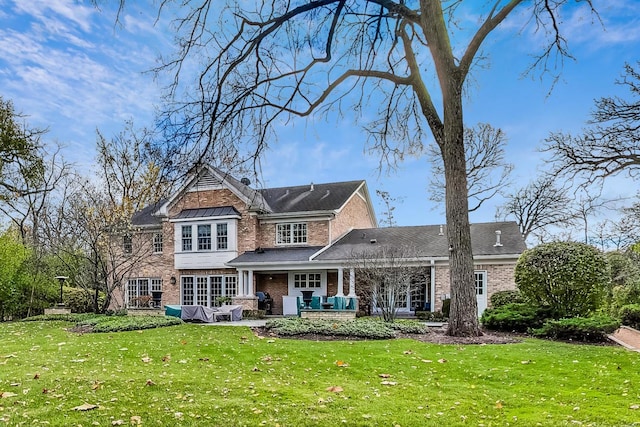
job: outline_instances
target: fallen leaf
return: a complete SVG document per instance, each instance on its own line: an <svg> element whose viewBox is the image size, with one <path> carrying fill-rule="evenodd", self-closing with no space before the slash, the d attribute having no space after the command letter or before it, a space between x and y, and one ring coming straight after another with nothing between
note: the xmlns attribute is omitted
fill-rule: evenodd
<svg viewBox="0 0 640 427"><path fill-rule="evenodd" d="M36 373L33 378L34 379L36 380L40 378L40 374L38 373Z"/></svg>
<svg viewBox="0 0 640 427"><path fill-rule="evenodd" d="M119 426L124 424L124 420L115 420L111 422L112 426Z"/></svg>
<svg viewBox="0 0 640 427"><path fill-rule="evenodd" d="M334 363L339 367L348 367L349 365L349 364L341 360L339 360Z"/></svg>
<svg viewBox="0 0 640 427"><path fill-rule="evenodd" d="M524 360L520 362L522 363L520 364L529 364L533 362L530 360Z"/></svg>
<svg viewBox="0 0 640 427"><path fill-rule="evenodd" d="M254 366L252 369L253 372L260 372L260 369L258 367Z"/></svg>
<svg viewBox="0 0 640 427"><path fill-rule="evenodd" d="M100 388L100 383L97 381L96 380L92 386L92 390L96 390Z"/></svg>
<svg viewBox="0 0 640 427"><path fill-rule="evenodd" d="M133 425L140 425L142 424L142 420L140 416L131 416L130 419L130 423Z"/></svg>
<svg viewBox="0 0 640 427"><path fill-rule="evenodd" d="M207 357L204 357L202 358L197 359L200 361L206 361L204 362L211 360Z"/></svg>
<svg viewBox="0 0 640 427"><path fill-rule="evenodd" d="M432 363L432 360L424 359L422 359L422 362L425 363Z"/></svg>
<svg viewBox="0 0 640 427"><path fill-rule="evenodd" d="M406 350L402 353L408 355L410 354L413 354L413 351L411 350Z"/></svg>
<svg viewBox="0 0 640 427"><path fill-rule="evenodd" d="M163 355L162 361L165 362L169 362L171 360L171 356L169 355L165 355L164 357Z"/></svg>
<svg viewBox="0 0 640 427"><path fill-rule="evenodd" d="M382 381L381 384L384 385L394 386L397 385L397 382L391 381Z"/></svg>
<svg viewBox="0 0 640 427"><path fill-rule="evenodd" d="M496 409L502 409L503 407L502 402L500 401L496 401L495 408Z"/></svg>
<svg viewBox="0 0 640 427"><path fill-rule="evenodd" d="M392 376L389 374L383 373L378 375L380 376L378 377L385 378L389 378Z"/></svg>
<svg viewBox="0 0 640 427"><path fill-rule="evenodd" d="M446 363L447 361L446 359L442 358L438 360L438 363Z"/></svg>
<svg viewBox="0 0 640 427"><path fill-rule="evenodd" d="M72 408L72 410L79 411L86 411L95 409L99 408L99 406L94 404L91 404L85 403L76 407Z"/></svg>
<svg viewBox="0 0 640 427"><path fill-rule="evenodd" d="M46 388L43 388L42 393L44 394L46 394L50 391Z"/></svg>
<svg viewBox="0 0 640 427"><path fill-rule="evenodd" d="M633 404L631 405L630 405L629 409L635 410L640 409L640 405L638 404Z"/></svg>
<svg viewBox="0 0 640 427"><path fill-rule="evenodd" d="M147 356L145 356L141 358L142 362L147 363L151 362L152 360L153 359Z"/></svg>
<svg viewBox="0 0 640 427"><path fill-rule="evenodd" d="M156 383L151 380L152 379L147 379L145 385L148 386L154 386L155 384Z"/></svg>
<svg viewBox="0 0 640 427"><path fill-rule="evenodd" d="M17 396L17 394L12 392L0 392L0 398L7 398Z"/></svg>
<svg viewBox="0 0 640 427"><path fill-rule="evenodd" d="M327 388L326 391L337 393L339 393L343 391L343 388L339 386L331 386Z"/></svg>

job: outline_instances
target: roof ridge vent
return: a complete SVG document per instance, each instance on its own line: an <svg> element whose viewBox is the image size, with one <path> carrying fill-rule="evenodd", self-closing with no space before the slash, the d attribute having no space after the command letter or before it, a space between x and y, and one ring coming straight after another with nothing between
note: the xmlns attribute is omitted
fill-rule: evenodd
<svg viewBox="0 0 640 427"><path fill-rule="evenodd" d="M441 224L440 226L438 235L441 236L445 235L444 234L444 226Z"/></svg>
<svg viewBox="0 0 640 427"><path fill-rule="evenodd" d="M314 191L314 185L312 181L310 185L310 190L308 191Z"/></svg>
<svg viewBox="0 0 640 427"><path fill-rule="evenodd" d="M497 230L495 231L496 237L496 243L492 246L497 247L502 247L503 245L501 242L501 230Z"/></svg>

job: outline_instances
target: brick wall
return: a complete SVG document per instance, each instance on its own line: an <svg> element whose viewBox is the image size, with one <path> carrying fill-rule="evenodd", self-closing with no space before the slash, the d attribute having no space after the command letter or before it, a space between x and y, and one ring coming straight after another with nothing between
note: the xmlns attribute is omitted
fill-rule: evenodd
<svg viewBox="0 0 640 427"><path fill-rule="evenodd" d="M326 246L329 242L329 224L328 220L314 221L304 221L299 221L307 224L307 245L312 246ZM258 241L256 246L267 247L276 247L276 223L264 222L259 225L260 229L258 235ZM292 222L288 220L282 222Z"/></svg>
<svg viewBox="0 0 640 427"><path fill-rule="evenodd" d="M288 294L288 274L284 273L277 273L273 274L266 273L262 274L257 274L254 276L256 280L256 291L268 292L273 300L272 314L277 315L275 314L281 315L283 312L282 297Z"/></svg>
<svg viewBox="0 0 640 427"><path fill-rule="evenodd" d="M474 271L487 271L487 302L490 303L491 295L498 291L507 290L512 290L516 288L514 278L515 263L505 263L501 264L478 264L474 265ZM448 266L436 266L435 281L435 311L440 311L442 307L441 295L446 294L450 294L450 271Z"/></svg>
<svg viewBox="0 0 640 427"><path fill-rule="evenodd" d="M370 214L367 203L360 195L357 194L352 197L338 214L331 224L332 239L335 241L351 229L354 228L371 228L375 226L374 221Z"/></svg>

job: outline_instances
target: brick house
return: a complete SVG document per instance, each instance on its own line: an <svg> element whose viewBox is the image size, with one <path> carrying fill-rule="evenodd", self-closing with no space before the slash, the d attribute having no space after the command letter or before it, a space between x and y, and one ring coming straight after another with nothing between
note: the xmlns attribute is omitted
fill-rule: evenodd
<svg viewBox="0 0 640 427"><path fill-rule="evenodd" d="M248 180L239 180L213 167L203 167L173 196L135 214L132 221L135 233L124 242L124 253L132 253L132 242L146 241L145 247L150 248L130 270L113 298L112 308L135 307L143 296L156 292L163 304L200 305L213 306L226 297L248 309L257 309L256 291L267 293L273 298L272 314L295 314L297 297L304 290L313 290L317 296L356 296L356 277L349 263L353 249L376 245L410 244L418 250L412 260L425 268L425 281L421 292L408 298L399 310L409 311L419 309L439 310L448 292L448 247L442 226L377 228L376 218L365 180L256 190L251 188ZM480 310L486 307L488 298L494 291L514 288L513 273L515 263L525 246L515 222L473 224L472 235Z"/></svg>

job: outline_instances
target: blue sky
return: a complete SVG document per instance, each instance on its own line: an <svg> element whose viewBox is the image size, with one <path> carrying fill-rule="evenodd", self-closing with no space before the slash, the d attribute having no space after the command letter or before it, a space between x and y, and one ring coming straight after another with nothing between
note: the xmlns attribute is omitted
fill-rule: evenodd
<svg viewBox="0 0 640 427"><path fill-rule="evenodd" d="M158 64L157 58L173 53L172 36L168 20L156 21L156 8L145 0L129 2L120 26L115 24L115 1L104 3L99 11L89 3L70 0L0 0L0 95L13 101L17 110L25 114L30 125L50 129L45 139L65 144L65 157L83 169L93 162L97 128L108 138L123 129L125 119L133 119L136 126L151 126L165 82L156 80L147 71ZM604 27L588 14L583 1L562 17L562 27L576 61L565 61L561 79L551 91L550 78L521 77L531 60L530 53L540 47L540 40L524 24L523 17L516 15L490 37L484 49L489 58L473 70L464 118L468 126L485 121L505 131L508 138L507 159L515 165L513 176L516 185L528 183L545 164L536 149L551 131L579 132L598 97L627 93L613 82L621 75L624 63L640 61L640 2L633 0L595 0ZM443 209L428 201L429 162L424 158L408 158L394 174L377 173L378 158L364 153L365 133L346 117L340 123L297 121L280 134L263 160L263 179L266 186L280 186L366 178L380 219L383 209L375 194L376 189L385 190L400 201L396 204L395 218L399 225L434 224L444 222ZM634 196L638 187L631 180L619 179L606 188L611 196ZM494 221L495 206L502 201L498 198L470 216L473 222Z"/></svg>

